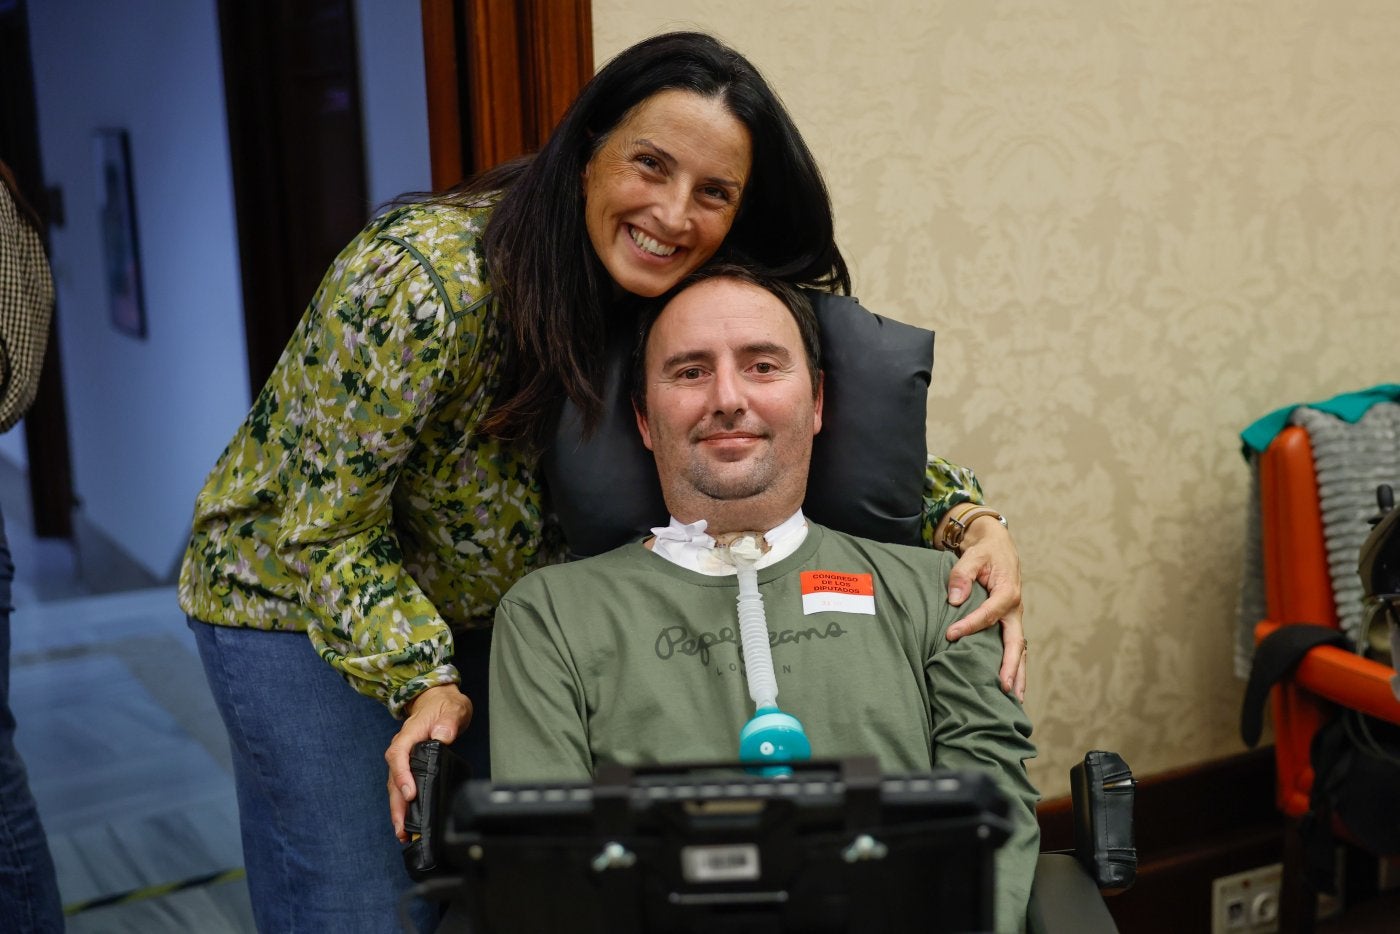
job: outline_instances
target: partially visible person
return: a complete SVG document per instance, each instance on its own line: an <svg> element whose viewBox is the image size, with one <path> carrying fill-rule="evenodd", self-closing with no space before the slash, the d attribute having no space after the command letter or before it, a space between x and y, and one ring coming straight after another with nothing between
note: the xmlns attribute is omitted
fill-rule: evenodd
<svg viewBox="0 0 1400 934"><path fill-rule="evenodd" d="M983 631L951 643L947 631L986 597L981 587L961 608L948 605L944 588L953 563L948 555L923 548L878 543L824 528L803 517L813 436L822 428L823 391L815 315L801 292L740 267L711 267L689 280L644 330L633 399L644 444L653 452L670 521L650 538L593 558L536 571L508 591L497 610L491 673L495 781L590 780L599 766L737 761L741 729L755 712L746 670L774 669L779 709L802 722L816 757L874 754L889 773L951 768L986 771L1010 800L1013 834L997 855L997 930L1022 930L1038 851L1037 796L1023 764L1035 754L1025 710L997 684L1001 647L994 632ZM756 573L768 636L751 642L737 622L735 568L724 546L744 537L762 545ZM760 643L771 648L771 663L754 655Z"/></svg>
<svg viewBox="0 0 1400 934"><path fill-rule="evenodd" d="M0 929L17 934L62 932L64 924L55 872L44 831L27 780L26 770L14 743L16 722L9 705L12 593L14 568L0 515ZM40 224L37 214L23 201L10 168L0 161L0 431L11 429L33 401L49 333L54 297L53 283L39 234Z"/></svg>
<svg viewBox="0 0 1400 934"><path fill-rule="evenodd" d="M401 839L406 802L416 793L407 761L412 746L426 738L457 741L484 776L489 722L486 677L492 615L501 596L520 576L565 554L538 469L538 456L567 397L594 423L599 419L609 331L634 328L634 299L659 296L716 255L747 255L796 284L848 292L849 280L819 168L777 96L748 61L710 36L680 32L645 40L615 57L587 84L538 155L494 169L455 191L398 206L373 222L335 259L278 364L199 494L179 592L231 742L250 892L261 930L383 930L396 924L394 901L410 885L383 810ZM1018 557L1007 531L986 518L973 524L959 565L966 589L979 574L992 582L992 598L964 623L986 628L1006 619L1006 680L1013 687L1023 671ZM945 521L950 506L981 497L968 473L940 462L930 481L929 526ZM430 927L432 905L418 905L417 924Z"/></svg>

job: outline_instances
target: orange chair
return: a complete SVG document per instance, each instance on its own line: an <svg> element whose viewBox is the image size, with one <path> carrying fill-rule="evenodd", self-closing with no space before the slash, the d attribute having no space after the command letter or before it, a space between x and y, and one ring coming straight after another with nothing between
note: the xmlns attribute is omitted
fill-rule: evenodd
<svg viewBox="0 0 1400 934"><path fill-rule="evenodd" d="M1311 931L1316 897L1303 880L1301 843L1297 831L1298 819L1308 812L1314 775L1309 756L1313 737L1339 705L1400 725L1400 705L1390 685L1395 670L1335 646L1319 646L1309 651L1290 679L1279 683L1272 696L1278 807L1291 821L1285 855L1282 930ZM1256 644L1282 626L1292 623L1311 623L1339 627L1329 572L1312 448L1306 430L1292 425L1279 434L1260 458L1259 474L1264 573L1268 618L1255 626Z"/></svg>

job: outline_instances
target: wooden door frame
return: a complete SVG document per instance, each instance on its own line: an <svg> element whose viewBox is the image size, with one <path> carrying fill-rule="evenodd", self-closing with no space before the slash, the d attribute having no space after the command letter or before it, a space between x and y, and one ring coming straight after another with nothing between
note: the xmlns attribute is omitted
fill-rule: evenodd
<svg viewBox="0 0 1400 934"><path fill-rule="evenodd" d="M512 157L536 151L593 72L591 0L421 0L424 41L432 182L439 191Z"/></svg>

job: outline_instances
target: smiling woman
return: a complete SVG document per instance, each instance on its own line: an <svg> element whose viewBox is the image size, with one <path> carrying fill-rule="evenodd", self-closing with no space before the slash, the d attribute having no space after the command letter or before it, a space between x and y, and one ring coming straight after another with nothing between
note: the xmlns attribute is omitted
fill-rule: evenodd
<svg viewBox="0 0 1400 934"><path fill-rule="evenodd" d="M370 224L333 262L280 361L199 495L179 591L232 742L249 885L260 929L270 930L397 927L396 899L410 884L383 819L385 803L401 840L406 802L416 794L407 763L411 747L426 738L457 741L482 776L489 769L486 671L492 615L503 593L527 572L566 554L537 467L566 398L595 426L601 417L609 334L634 328L636 297L660 296L714 257L748 260L792 284L848 292L849 276L834 237L830 201L816 163L772 89L745 58L707 35L677 32L649 39L621 53L590 80L537 155L492 169L455 190L396 206ZM981 498L968 473L953 468L930 478L934 523L954 504ZM983 629L1018 602L1003 595L1002 605L980 614ZM419 903L414 914L419 928L433 927L433 907Z"/></svg>
<svg viewBox="0 0 1400 934"><path fill-rule="evenodd" d="M728 232L740 207L751 164L750 135L719 97L705 97L686 91L662 91L640 104L612 132L590 160L584 172L585 219L591 244L612 279L624 290L645 297L657 297L716 253Z"/></svg>

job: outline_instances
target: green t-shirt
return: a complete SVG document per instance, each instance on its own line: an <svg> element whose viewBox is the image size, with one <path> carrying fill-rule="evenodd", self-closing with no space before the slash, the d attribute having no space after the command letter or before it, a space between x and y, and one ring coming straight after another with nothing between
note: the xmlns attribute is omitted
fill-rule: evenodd
<svg viewBox="0 0 1400 934"><path fill-rule="evenodd" d="M985 770L1009 798L1015 831L998 856L998 928L1014 932L1024 915L1040 839L1034 809L1038 794L1027 778L1023 762L1035 754L1029 721L1019 703L1001 691L997 681L1002 646L995 628L949 643L946 628L981 603L981 589L961 608L946 604L946 581L952 558L944 553L859 539L813 525L797 553L759 572L781 708L801 720L817 757L876 754L886 772L925 771L934 766ZM597 765L736 760L739 730L753 713L739 649L735 577L710 577L675 565L635 543L598 557L535 571L510 590L497 612L491 664L492 773L494 781L588 779Z"/></svg>

